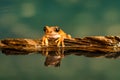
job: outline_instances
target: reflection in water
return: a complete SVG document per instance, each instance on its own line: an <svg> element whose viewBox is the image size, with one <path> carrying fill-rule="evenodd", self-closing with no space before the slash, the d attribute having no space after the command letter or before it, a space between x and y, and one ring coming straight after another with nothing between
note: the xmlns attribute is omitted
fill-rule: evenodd
<svg viewBox="0 0 120 80"><path fill-rule="evenodd" d="M46 57L44 64L46 66L50 66L59 67L62 59L63 58L66 56L73 54L77 56L82 56L94 58L97 57L95 58L99 57L112 58L117 59L115 58L119 58L120 54L119 52L115 53L108 53L96 51L97 52L92 52L77 50L64 50L64 48L59 48L55 51L50 51L46 48L45 48L41 51L37 53L39 53ZM12 49L1 49L2 53L4 53L6 55L27 55L31 53L32 53L34 52L23 51Z"/></svg>
<svg viewBox="0 0 120 80"><path fill-rule="evenodd" d="M64 56L64 54L60 54L56 52L53 52L49 53L46 57L46 59L44 65L47 66L54 65L52 66L59 67L60 65L60 63L62 59Z"/></svg>
<svg viewBox="0 0 120 80"><path fill-rule="evenodd" d="M59 48L55 51L48 51L48 48L44 48L42 51L42 52L39 53L43 53L41 54L46 56L46 59L44 65L47 66L52 66L59 67L60 65L60 61L61 63L62 58L64 58L64 49L63 48Z"/></svg>

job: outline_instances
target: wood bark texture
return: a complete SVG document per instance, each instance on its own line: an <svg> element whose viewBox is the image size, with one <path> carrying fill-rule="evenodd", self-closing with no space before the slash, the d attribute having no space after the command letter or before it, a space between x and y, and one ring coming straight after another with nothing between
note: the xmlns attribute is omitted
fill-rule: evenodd
<svg viewBox="0 0 120 80"><path fill-rule="evenodd" d="M58 49L62 48L62 49L64 48L64 51L82 51L97 52L103 52L107 53L116 52L120 52L120 37L118 36L88 36L90 37L80 38L75 38L71 40L70 39L66 39L64 40L65 46L65 47L57 47L55 41L55 39L49 39L49 45L48 47L44 46L41 45L41 40L39 39L16 39L18 38L12 39L13 38L9 39L4 39L0 40L0 48L3 49L9 49L21 51L31 52L31 51L35 52L33 51L44 51L42 50L47 49L49 51L56 51Z"/></svg>

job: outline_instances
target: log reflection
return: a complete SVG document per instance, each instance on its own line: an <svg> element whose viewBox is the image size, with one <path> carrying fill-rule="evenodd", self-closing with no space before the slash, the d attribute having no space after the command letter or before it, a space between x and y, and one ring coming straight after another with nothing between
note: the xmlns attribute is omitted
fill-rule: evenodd
<svg viewBox="0 0 120 80"><path fill-rule="evenodd" d="M85 51L79 50L66 50L63 48L57 48L56 51L49 51L49 49L47 48L43 48L42 51L38 51L36 52L46 57L44 64L46 66L52 66L59 67L61 63L61 61L64 57L69 55L82 56L93 58L97 58L102 57L111 59L109 58L115 58L113 59L119 58L120 54L120 52L112 53L107 53L98 51L94 52ZM31 51L32 52L25 51L21 50L23 51L20 50L10 49L1 49L2 53L6 55L27 55L31 53L35 53Z"/></svg>

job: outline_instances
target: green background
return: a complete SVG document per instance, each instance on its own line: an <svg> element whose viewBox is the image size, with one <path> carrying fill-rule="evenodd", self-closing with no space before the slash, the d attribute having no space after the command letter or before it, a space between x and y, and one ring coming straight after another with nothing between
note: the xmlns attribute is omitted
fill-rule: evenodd
<svg viewBox="0 0 120 80"><path fill-rule="evenodd" d="M70 34L74 37L80 37L100 35L102 36L109 35L119 35L120 31L120 1L118 0L0 0L0 39L11 38L28 38L37 39L42 37L43 33L43 27L47 25L50 26L60 26L65 32ZM36 79L43 80L120 80L120 72L119 70L120 66L119 59L107 59L103 57L99 58L89 58L82 56L77 56L73 55L67 56L62 60L61 67L57 68L51 67L46 67L42 64L44 64L45 57L41 56L40 54L24 55L13 55L5 56L7 55L1 53L0 56L0 80L38 80Z"/></svg>

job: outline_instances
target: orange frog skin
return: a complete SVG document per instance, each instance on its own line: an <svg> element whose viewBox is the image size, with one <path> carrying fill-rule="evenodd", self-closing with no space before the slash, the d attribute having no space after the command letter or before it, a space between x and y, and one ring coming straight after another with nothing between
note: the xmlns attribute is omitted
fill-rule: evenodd
<svg viewBox="0 0 120 80"><path fill-rule="evenodd" d="M49 46L48 38L49 40L49 38L53 38L58 39L54 42L56 42L58 47L60 46L64 47L65 46L64 43L64 39L72 39L71 36L72 35L67 34L61 29L57 26L52 26L48 27L50 26L45 26L44 29L45 34L44 35L42 38L42 45L45 46Z"/></svg>

